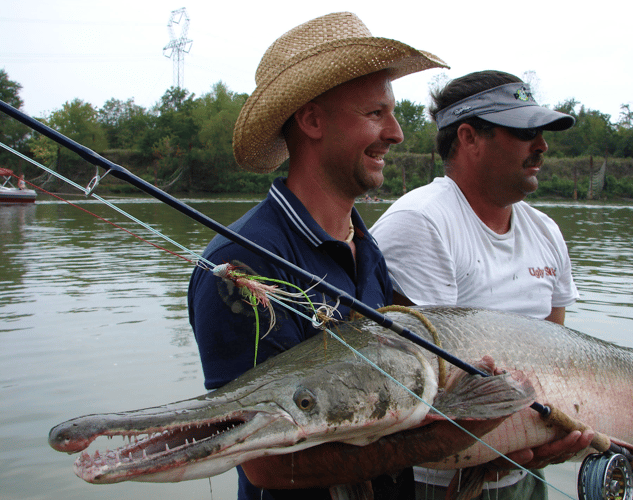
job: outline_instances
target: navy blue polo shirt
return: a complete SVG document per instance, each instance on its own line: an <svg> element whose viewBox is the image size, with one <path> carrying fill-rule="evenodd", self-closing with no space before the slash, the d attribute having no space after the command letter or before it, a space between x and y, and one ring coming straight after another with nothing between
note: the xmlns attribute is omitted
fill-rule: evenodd
<svg viewBox="0 0 633 500"><path fill-rule="evenodd" d="M348 244L332 238L319 226L299 200L285 185L285 179L277 178L272 185L267 198L231 225L231 229L282 258L321 278L375 309L391 303L392 289L384 258L357 211L353 208L352 219L355 229L356 261ZM254 366L255 351L255 316L251 306L245 302L237 289L211 272L197 267L191 277L188 294L189 315L199 350L207 389L221 387ZM309 286L261 257L222 236L216 235L202 255L216 266L224 263L245 264L256 274L289 282L306 290ZM310 321L280 306L275 305L276 325L270 333L259 340L257 359L258 363L292 347L322 330L315 329ZM269 329L269 315L259 307L260 337ZM240 498L251 498L244 493L242 486L248 486L255 492L238 467L240 475ZM338 309L344 320L348 318L350 312L348 307L339 304ZM323 302L323 295L313 291L309 293L313 301ZM336 300L326 297L327 302L334 305Z"/></svg>

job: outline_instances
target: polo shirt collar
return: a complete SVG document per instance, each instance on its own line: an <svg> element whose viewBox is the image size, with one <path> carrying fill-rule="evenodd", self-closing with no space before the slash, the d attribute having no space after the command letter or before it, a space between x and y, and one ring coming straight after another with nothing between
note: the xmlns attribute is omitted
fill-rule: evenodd
<svg viewBox="0 0 633 500"><path fill-rule="evenodd" d="M287 187L285 183L285 178L281 177L275 179L268 193L268 199L280 209L292 227L300 234L311 244L315 247L318 247L324 243L330 241L338 241L333 238L316 222L302 203ZM357 231L357 235L363 237L370 235L356 208L352 208L352 221Z"/></svg>

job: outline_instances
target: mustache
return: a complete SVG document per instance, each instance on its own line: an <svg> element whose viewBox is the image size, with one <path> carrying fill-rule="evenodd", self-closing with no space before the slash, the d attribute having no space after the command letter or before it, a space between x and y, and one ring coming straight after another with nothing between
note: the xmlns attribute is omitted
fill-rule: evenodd
<svg viewBox="0 0 633 500"><path fill-rule="evenodd" d="M381 141L377 141L373 143L365 150L369 150L384 151L384 154L388 153L390 149L391 143Z"/></svg>
<svg viewBox="0 0 633 500"><path fill-rule="evenodd" d="M542 166L544 161L544 157L542 153L534 153L523 162L523 167L526 168L541 168Z"/></svg>

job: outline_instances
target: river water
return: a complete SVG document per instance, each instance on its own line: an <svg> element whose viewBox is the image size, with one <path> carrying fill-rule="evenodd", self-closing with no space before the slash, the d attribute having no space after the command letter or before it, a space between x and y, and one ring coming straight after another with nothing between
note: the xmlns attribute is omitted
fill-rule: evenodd
<svg viewBox="0 0 633 500"><path fill-rule="evenodd" d="M0 500L37 499L235 499L235 474L232 470L216 478L172 484L129 483L101 486L86 484L72 474L73 457L53 451L47 444L48 429L64 420L91 413L131 410L193 397L203 393L203 377L193 336L187 319L186 291L193 264L152 246L92 215L98 215L164 247L183 253L101 203L80 199L74 207L59 201L43 199L30 206L0 206ZM568 243L581 299L568 310L566 326L633 348L633 206L563 203L534 203L558 222ZM200 254L214 233L193 222L168 207L151 199L120 199L115 204L196 253ZM228 224L254 205L255 201L184 200L223 224ZM547 477L556 486L575 498L576 464L548 467ZM357 205L369 227L387 207L387 202ZM550 489L552 500L565 497Z"/></svg>

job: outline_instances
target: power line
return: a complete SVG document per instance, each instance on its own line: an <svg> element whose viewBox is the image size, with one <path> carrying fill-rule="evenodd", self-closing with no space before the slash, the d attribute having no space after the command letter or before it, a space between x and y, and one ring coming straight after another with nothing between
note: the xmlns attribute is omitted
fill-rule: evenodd
<svg viewBox="0 0 633 500"><path fill-rule="evenodd" d="M76 20L48 19L11 18L0 17L0 22L11 23L34 24L72 25L120 26L161 26L157 23L142 23L134 21L98 21Z"/></svg>

